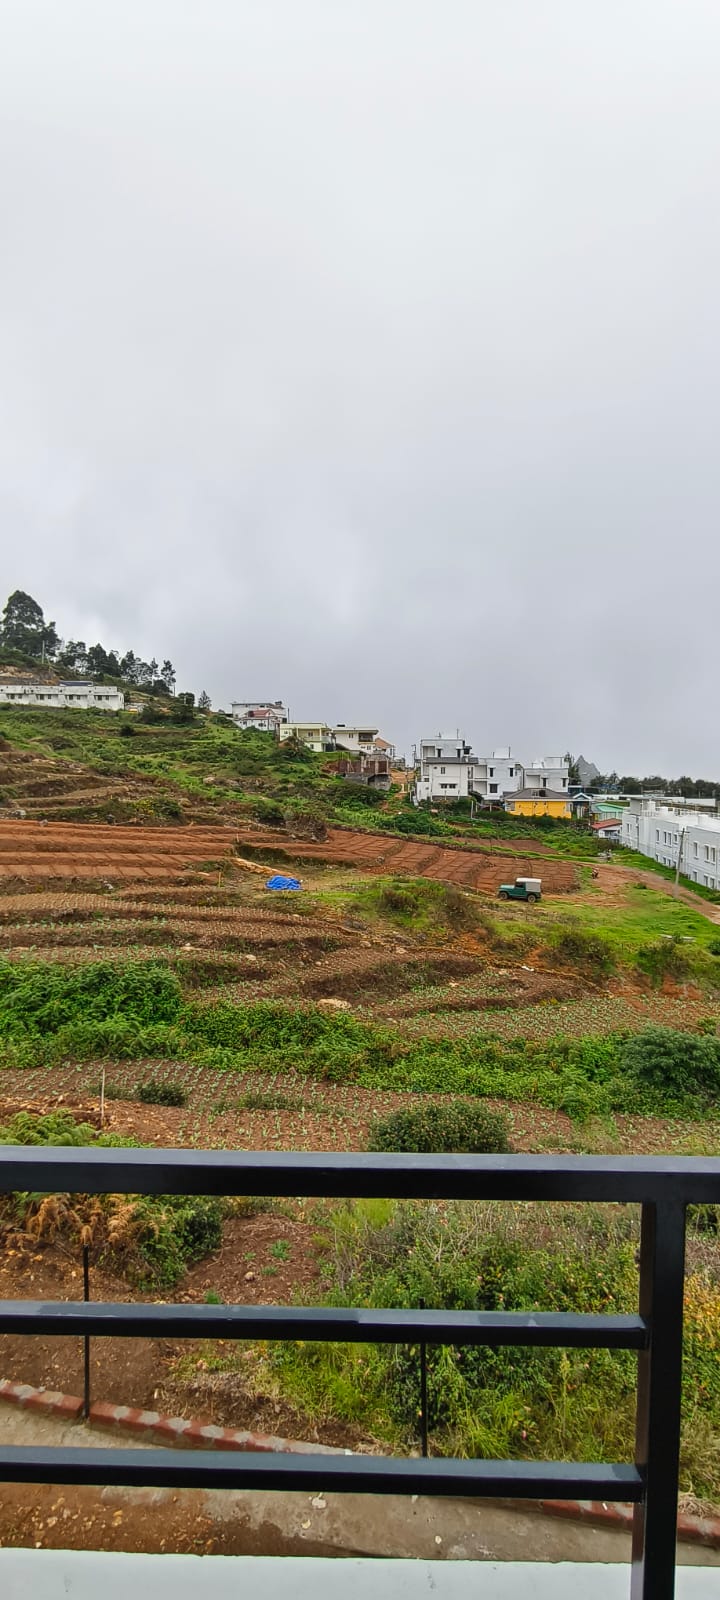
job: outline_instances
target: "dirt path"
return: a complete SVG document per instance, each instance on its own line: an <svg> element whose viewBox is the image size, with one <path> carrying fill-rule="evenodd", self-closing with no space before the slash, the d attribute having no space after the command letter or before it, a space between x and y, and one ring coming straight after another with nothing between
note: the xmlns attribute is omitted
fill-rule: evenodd
<svg viewBox="0 0 720 1600"><path fill-rule="evenodd" d="M4 1484L0 1514L0 1546L58 1549L249 1555L356 1555L430 1560L569 1561L621 1562L629 1559L630 1535L542 1515L529 1508L437 1499L328 1494L286 1493L271 1491L156 1490L15 1485ZM117 1436L28 1414L0 1404L0 1443L54 1448L81 1446L99 1448L118 1445ZM680 1546L679 1560L683 1565L720 1567L720 1552L689 1544ZM153 1450L128 1434L122 1445Z"/></svg>

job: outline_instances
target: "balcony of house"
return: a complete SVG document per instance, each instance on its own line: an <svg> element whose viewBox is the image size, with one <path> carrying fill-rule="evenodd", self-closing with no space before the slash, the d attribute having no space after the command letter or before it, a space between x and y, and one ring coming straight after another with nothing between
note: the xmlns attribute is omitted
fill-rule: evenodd
<svg viewBox="0 0 720 1600"><path fill-rule="evenodd" d="M211 1428L197 1450L92 1439L80 1422L58 1442L43 1433L27 1443L0 1436L0 1481L33 1496L53 1484L59 1506L69 1492L102 1486L98 1537L137 1499L150 1510L154 1555L110 1550L0 1549L0 1581L11 1600L125 1596L131 1586L138 1600L166 1581L180 1600L203 1587L221 1600L246 1588L262 1600L292 1600L305 1591L320 1600L340 1581L349 1600L414 1600L431 1592L441 1600L464 1600L477 1593L500 1600L537 1596L646 1600L708 1600L718 1593L717 1553L699 1546L676 1565L685 1233L687 1206L720 1204L720 1160L705 1158L323 1154L101 1148L7 1146L0 1149L0 1192L237 1196L453 1202L612 1204L640 1208L637 1312L621 1315L536 1311L413 1309L352 1306L7 1300L0 1302L0 1332L26 1338L71 1335L83 1341L88 1375L90 1343L110 1336L401 1345L417 1363L420 1399L418 1453L404 1456L252 1441L230 1450ZM636 1446L634 1460L593 1461L465 1459L431 1454L428 1426L428 1350L502 1346L627 1351L637 1363ZM243 1511L246 1536L234 1555L162 1554L163 1539L186 1494L200 1495L208 1525ZM590 1506L589 1519L570 1524L543 1516L548 1506ZM628 1526L610 1548L602 1517L617 1504ZM342 1569L327 1557L346 1556Z"/></svg>

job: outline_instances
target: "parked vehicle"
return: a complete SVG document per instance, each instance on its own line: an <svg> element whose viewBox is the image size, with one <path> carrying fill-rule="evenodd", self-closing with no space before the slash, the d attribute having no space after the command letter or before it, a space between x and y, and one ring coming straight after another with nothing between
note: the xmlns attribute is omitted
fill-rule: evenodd
<svg viewBox="0 0 720 1600"><path fill-rule="evenodd" d="M542 880L538 878L518 877L513 884L501 884L498 891L499 898L523 901L527 903L534 903L541 898L541 890Z"/></svg>

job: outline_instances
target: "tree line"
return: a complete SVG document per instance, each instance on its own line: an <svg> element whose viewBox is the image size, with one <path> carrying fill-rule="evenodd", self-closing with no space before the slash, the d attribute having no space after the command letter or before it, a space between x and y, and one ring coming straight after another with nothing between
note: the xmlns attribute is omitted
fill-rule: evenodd
<svg viewBox="0 0 720 1600"><path fill-rule="evenodd" d="M720 800L720 783L700 778L694 779L685 774L677 778L668 778L658 774L641 777L629 775L620 775L615 771L605 774L600 773L584 786L591 793L612 793L632 795L647 793L661 793L669 797L708 798ZM567 752L565 757L569 766L569 779L572 784L580 783L580 772L577 759Z"/></svg>
<svg viewBox="0 0 720 1600"><path fill-rule="evenodd" d="M17 589L8 598L0 620L0 649L6 655L23 658L23 664L47 664L58 670L71 672L97 680L115 678L151 694L171 695L175 692L176 672L169 658L161 662L154 658L147 663L130 649L122 655L98 643L87 646L83 640L60 639L54 622L45 620L43 609L33 597Z"/></svg>

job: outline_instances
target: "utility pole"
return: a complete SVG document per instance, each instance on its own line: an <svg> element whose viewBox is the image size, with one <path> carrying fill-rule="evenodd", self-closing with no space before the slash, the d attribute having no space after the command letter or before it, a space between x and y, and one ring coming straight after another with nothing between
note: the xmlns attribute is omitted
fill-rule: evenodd
<svg viewBox="0 0 720 1600"><path fill-rule="evenodd" d="M684 824L680 833L678 853L675 876L674 887L674 896L677 898L682 859L684 840L686 829Z"/></svg>

